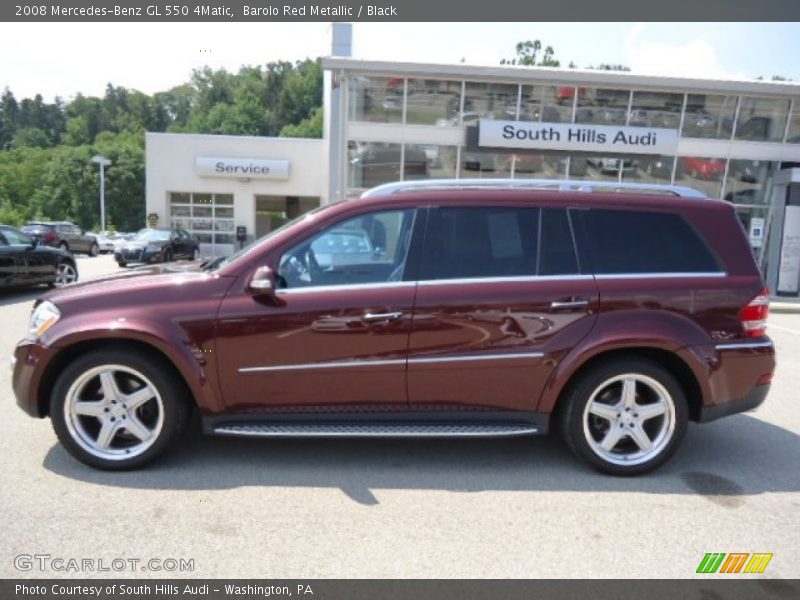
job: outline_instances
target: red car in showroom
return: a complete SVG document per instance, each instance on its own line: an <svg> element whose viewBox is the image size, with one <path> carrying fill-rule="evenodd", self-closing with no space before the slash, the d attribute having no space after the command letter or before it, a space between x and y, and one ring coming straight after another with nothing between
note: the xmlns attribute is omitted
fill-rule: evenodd
<svg viewBox="0 0 800 600"><path fill-rule="evenodd" d="M717 159L713 159L694 157L679 157L684 171L689 174L692 178L704 180L718 180L722 179L724 173L725 165L724 161Z"/></svg>
<svg viewBox="0 0 800 600"><path fill-rule="evenodd" d="M558 429L574 453L595 467L611 474L634 475L659 467L678 449L689 421L704 422L757 407L767 394L775 365L773 342L766 336L768 294L732 205L684 188L637 185L662 190L662 195L619 192L626 185L594 183L522 182L471 181L413 182L383 186L359 199L323 206L228 258L174 273L164 267L73 285L41 297L34 305L28 337L15 348L13 386L19 406L35 418L49 416L62 445L79 460L102 469L131 469L149 462L178 440L192 410L198 408L207 434L253 437L462 437L530 435ZM349 246L327 238L347 230L371 242ZM327 248L324 262L315 252Z"/></svg>

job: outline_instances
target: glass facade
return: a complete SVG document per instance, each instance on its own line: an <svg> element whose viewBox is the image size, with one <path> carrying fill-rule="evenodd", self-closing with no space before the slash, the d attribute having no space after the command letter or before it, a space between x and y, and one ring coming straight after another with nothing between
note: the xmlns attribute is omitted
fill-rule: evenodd
<svg viewBox="0 0 800 600"><path fill-rule="evenodd" d="M170 222L172 228L183 229L194 235L200 243L200 254L207 256L225 256L233 253L235 244L235 229L233 199L233 194L188 193L184 192L171 192L170 197Z"/></svg>
<svg viewBox="0 0 800 600"><path fill-rule="evenodd" d="M789 109L789 100L748 97L742 97L740 101L735 138L740 140L781 142L783 138Z"/></svg>

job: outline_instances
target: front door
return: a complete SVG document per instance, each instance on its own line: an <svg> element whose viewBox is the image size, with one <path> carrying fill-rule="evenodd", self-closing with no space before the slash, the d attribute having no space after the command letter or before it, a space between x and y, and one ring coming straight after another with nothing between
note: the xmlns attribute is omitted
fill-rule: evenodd
<svg viewBox="0 0 800 600"><path fill-rule="evenodd" d="M405 374L406 358L416 283L405 279L406 257L414 221L413 209L380 211L352 217L297 242L278 259L276 299L262 301L244 291L232 293L222 302L216 350L219 354L220 375L226 406L232 411L308 410L321 411L341 410L343 405L360 410L408 409Z"/></svg>
<svg viewBox="0 0 800 600"><path fill-rule="evenodd" d="M534 411L543 388L558 361L591 330L597 314L598 294L593 275L581 273L566 209L508 205L488 207L443 207L431 209L422 260L408 360L408 390L412 408L451 410L460 409Z"/></svg>

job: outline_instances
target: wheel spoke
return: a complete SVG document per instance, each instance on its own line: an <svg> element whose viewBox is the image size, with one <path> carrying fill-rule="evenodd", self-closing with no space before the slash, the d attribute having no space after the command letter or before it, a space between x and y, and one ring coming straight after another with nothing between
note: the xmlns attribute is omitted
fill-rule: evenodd
<svg viewBox="0 0 800 600"><path fill-rule="evenodd" d="M631 408L635 406L636 390L636 380L633 378L627 378L623 380L621 401L624 406Z"/></svg>
<svg viewBox="0 0 800 600"><path fill-rule="evenodd" d="M658 401L650 404L642 405L638 405L636 408L636 412L639 416L640 420L643 421L664 415L667 410L666 402L660 397Z"/></svg>
<svg viewBox="0 0 800 600"><path fill-rule="evenodd" d="M600 446L605 450L609 452L617 445L622 436L621 428L617 427L611 427L604 437L600 443Z"/></svg>
<svg viewBox="0 0 800 600"><path fill-rule="evenodd" d="M589 413L598 417L611 421L616 419L619 411L617 406L605 404L596 401L591 403L589 409Z"/></svg>
<svg viewBox="0 0 800 600"><path fill-rule="evenodd" d="M101 401L78 401L74 403L73 409L75 413L82 416L87 416L98 417L104 415L105 402Z"/></svg>
<svg viewBox="0 0 800 600"><path fill-rule="evenodd" d="M646 452L652 447L652 443L646 431L639 425L634 425L633 427L629 428L627 432L637 445L641 451Z"/></svg>
<svg viewBox="0 0 800 600"><path fill-rule="evenodd" d="M126 396L124 400L127 407L130 410L137 408L155 396L154 392L150 387L145 385L145 386Z"/></svg>
<svg viewBox="0 0 800 600"><path fill-rule="evenodd" d="M146 441L152 436L152 431L145 426L138 418L131 414L123 423L123 427L130 433L142 441Z"/></svg>
<svg viewBox="0 0 800 600"><path fill-rule="evenodd" d="M119 391L113 376L113 372L109 371L104 371L99 375L105 401L117 400L119 396Z"/></svg>
<svg viewBox="0 0 800 600"><path fill-rule="evenodd" d="M107 449L110 445L117 431L118 427L116 423L106 420L102 425L96 441L96 443L100 448Z"/></svg>

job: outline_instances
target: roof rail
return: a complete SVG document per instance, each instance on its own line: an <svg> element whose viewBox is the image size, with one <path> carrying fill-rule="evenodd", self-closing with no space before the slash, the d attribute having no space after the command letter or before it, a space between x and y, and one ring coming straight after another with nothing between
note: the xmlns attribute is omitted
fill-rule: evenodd
<svg viewBox="0 0 800 600"><path fill-rule="evenodd" d="M437 179L406 181L389 183L374 187L361 194L362 198L380 195L385 195L411 191L430 190L500 188L515 189L554 189L564 192L623 191L638 191L668 194L686 198L707 199L706 195L700 191L689 187L663 184L635 183L622 183L610 181L557 180L539 179L502 179L498 178L476 179Z"/></svg>

